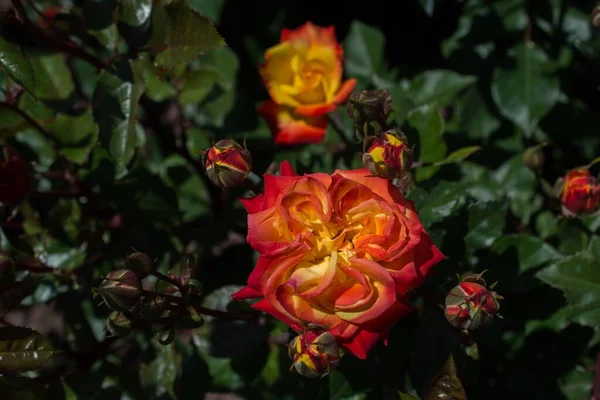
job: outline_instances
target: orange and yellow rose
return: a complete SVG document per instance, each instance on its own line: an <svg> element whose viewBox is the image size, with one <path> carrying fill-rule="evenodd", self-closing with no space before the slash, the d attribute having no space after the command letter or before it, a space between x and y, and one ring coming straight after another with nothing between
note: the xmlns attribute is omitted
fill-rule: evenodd
<svg viewBox="0 0 600 400"><path fill-rule="evenodd" d="M274 136L276 144L320 143L325 135L327 120L325 115L347 99L356 84L355 78L342 82L343 68L343 51L336 39L334 27L320 27L308 22L296 30L283 29L279 44L268 49L265 54L265 62L260 68L260 73L271 98L270 100L260 106L258 111L266 120Z"/></svg>
<svg viewBox="0 0 600 400"><path fill-rule="evenodd" d="M263 298L252 306L271 314L299 332L308 323L324 326L336 339L341 347L364 359L370 349L379 339L384 339L392 325L413 309L404 301L407 294L422 283L430 268L444 257L431 240L419 220L412 203L403 197L400 191L387 180L373 176L365 169L336 171L333 175L320 173L298 176L288 163L281 164L280 176L265 175L265 193L243 201L248 213L248 243L261 254L256 266L249 277L247 286L233 295L234 299Z"/></svg>

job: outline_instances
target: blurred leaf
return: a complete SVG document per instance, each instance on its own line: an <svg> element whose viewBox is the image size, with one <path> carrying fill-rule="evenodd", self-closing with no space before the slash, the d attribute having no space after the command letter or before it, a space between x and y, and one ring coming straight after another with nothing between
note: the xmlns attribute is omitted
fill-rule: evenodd
<svg viewBox="0 0 600 400"><path fill-rule="evenodd" d="M480 146L472 146L468 147L465 147L461 149L454 151L443 160L437 162L433 164L436 166L440 166L460 162L467 158L474 153L482 149Z"/></svg>
<svg viewBox="0 0 600 400"><path fill-rule="evenodd" d="M561 390L566 397L567 400L573 400L588 399L592 387L592 374L584 368L579 366L561 380Z"/></svg>
<svg viewBox="0 0 600 400"><path fill-rule="evenodd" d="M224 46L225 42L217 32L209 20L190 7L182 0L175 0L164 7L166 30L166 41L167 49L158 54L155 61L158 65L169 68L191 61L207 51Z"/></svg>
<svg viewBox="0 0 600 400"><path fill-rule="evenodd" d="M429 70L418 75L413 78L410 85L410 95L414 104L418 105L427 104L435 101L441 107L448 105L458 93L476 82L477 77L461 75L456 72L449 70Z"/></svg>
<svg viewBox="0 0 600 400"><path fill-rule="evenodd" d="M400 400L418 400L414 395L400 392L398 394L400 398Z"/></svg>
<svg viewBox="0 0 600 400"><path fill-rule="evenodd" d="M427 163L439 161L443 159L447 152L447 147L442 136L444 129L444 120L438 108L434 105L430 104L425 104L411 111L408 115L408 121L411 126L418 131L419 135L418 157L417 160L423 163ZM419 167L416 172L416 181L422 181L428 179L437 172L438 167Z"/></svg>
<svg viewBox="0 0 600 400"><path fill-rule="evenodd" d="M532 135L539 121L558 101L560 93L560 87L558 77L554 74L555 66L545 53L532 42L525 42L511 49L509 53L516 64L511 68L500 68L495 71L492 82L492 96L501 113L521 128L528 137Z"/></svg>
<svg viewBox="0 0 600 400"><path fill-rule="evenodd" d="M59 114L55 120L50 124L46 126L47 131L55 137L59 143L59 151L67 158L78 164L82 164L86 162L93 146L97 143L98 137L98 127L95 122L91 111L86 111L83 115L75 117Z"/></svg>
<svg viewBox="0 0 600 400"><path fill-rule="evenodd" d="M506 221L507 205L506 201L498 201L500 202L478 203L471 205L468 209L468 232L464 239L467 246L473 249L489 247L497 238L501 236Z"/></svg>
<svg viewBox="0 0 600 400"><path fill-rule="evenodd" d="M40 383L33 379L20 377L2 377L0 380L0 394L1 392L4 400L42 400L48 398L46 394L46 390L43 384Z"/></svg>
<svg viewBox="0 0 600 400"><path fill-rule="evenodd" d="M139 373L140 382L144 388L149 399L164 399L166 394L170 395L169 398L175 398L174 389L174 385L181 362L181 356L176 354L172 345L165 346L154 343L152 347L156 353L154 358L148 363L144 363L140 366Z"/></svg>
<svg viewBox="0 0 600 400"><path fill-rule="evenodd" d="M70 72L66 64L65 56L60 54L30 57L31 63L34 73L36 81L35 88L35 96L42 100L54 101L59 100L67 100L75 90L75 86Z"/></svg>
<svg viewBox="0 0 600 400"><path fill-rule="evenodd" d="M548 211L544 211L539 213L537 217L535 222L536 230L539 235L542 239L546 239L555 235L559 232L558 222L554 214Z"/></svg>
<svg viewBox="0 0 600 400"><path fill-rule="evenodd" d="M78 247L74 247L49 237L43 241L36 243L34 249L40 261L49 266L69 270L82 265L86 258L87 243L83 243Z"/></svg>
<svg viewBox="0 0 600 400"><path fill-rule="evenodd" d="M0 284L0 316L3 316L6 312L19 305L23 299L34 292L39 282L38 280L28 279L29 280L1 283Z"/></svg>
<svg viewBox="0 0 600 400"><path fill-rule="evenodd" d="M174 96L177 92L171 84L162 80L157 73L156 68L148 59L139 59L137 62L139 66L142 70L143 78L146 84L146 93L153 101L160 102L167 100L169 98Z"/></svg>
<svg viewBox="0 0 600 400"><path fill-rule="evenodd" d="M133 27L140 27L150 19L152 11L152 0L130 0L126 1L121 1L119 5L119 12L120 20Z"/></svg>
<svg viewBox="0 0 600 400"><path fill-rule="evenodd" d="M19 45L11 42L1 35L0 36L0 66L9 76L26 90L34 95L35 92L35 75L31 63Z"/></svg>
<svg viewBox="0 0 600 400"><path fill-rule="evenodd" d="M181 81L181 90L179 98L182 104L194 104L202 102L211 92L213 87L217 80L217 73L214 71L202 69L197 71L191 71L184 76Z"/></svg>
<svg viewBox="0 0 600 400"><path fill-rule="evenodd" d="M358 21L354 21L351 25L347 36L343 44L345 57L345 72L350 76L358 76L371 79L382 69L383 63L385 39L382 33L376 28L370 26Z"/></svg>
<svg viewBox="0 0 600 400"><path fill-rule="evenodd" d="M108 151L115 163L117 180L128 173L127 166L135 154L137 143L136 111L139 99L144 91L144 85L140 74L128 76L129 80L125 80L108 70L104 70L101 74L93 99L94 117L100 129L100 140ZM132 68L128 63L125 68Z"/></svg>
<svg viewBox="0 0 600 400"><path fill-rule="evenodd" d="M600 323L600 265L597 255L587 250L563 259L538 272L536 276L545 283L553 287L562 290L571 309L569 319L574 322L593 327L597 327Z"/></svg>
<svg viewBox="0 0 600 400"><path fill-rule="evenodd" d="M210 19L214 22L219 22L219 18L224 5L224 0L187 0L188 4L195 9Z"/></svg>
<svg viewBox="0 0 600 400"><path fill-rule="evenodd" d="M460 111L460 116L459 129L466 132L470 139L486 139L501 126L501 122L491 114L478 89L474 87L464 96Z"/></svg>
<svg viewBox="0 0 600 400"><path fill-rule="evenodd" d="M429 227L434 223L439 222L451 215L465 203L465 191L466 185L462 183L441 181L439 185L434 188L420 203L417 209L419 213L419 218L425 227Z"/></svg>
<svg viewBox="0 0 600 400"><path fill-rule="evenodd" d="M11 373L41 368L45 365L57 354L49 340L37 332L28 328L20 327L0 327L0 373Z"/></svg>
<svg viewBox="0 0 600 400"><path fill-rule="evenodd" d="M558 251L538 237L524 234L513 234L501 237L493 243L491 250L496 253L500 254L505 253L509 248L514 248L518 259L520 272L524 272L530 269L538 267L550 262L559 260L563 257Z"/></svg>

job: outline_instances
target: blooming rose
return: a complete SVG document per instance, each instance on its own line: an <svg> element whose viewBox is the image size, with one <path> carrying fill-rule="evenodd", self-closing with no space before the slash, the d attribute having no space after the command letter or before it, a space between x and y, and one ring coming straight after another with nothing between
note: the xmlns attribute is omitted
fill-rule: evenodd
<svg viewBox="0 0 600 400"><path fill-rule="evenodd" d="M562 185L561 201L564 213L571 216L574 215L587 213L588 214L597 211L600 205L600 184L588 169L574 169L565 176Z"/></svg>
<svg viewBox="0 0 600 400"><path fill-rule="evenodd" d="M249 277L247 286L232 296L236 299L264 297L252 307L271 314L299 332L306 323L318 324L327 328L337 340L340 346L364 359L368 351L378 339L384 339L392 325L412 310L404 301L407 293L421 284L430 267L445 258L428 236L418 218L412 203L404 198L398 189L385 179L370 176L366 169L345 171L340 169L332 175L321 173L298 176L285 161L281 166L280 176L265 175L265 193L243 201L248 213L248 243L261 254L256 266Z"/></svg>
<svg viewBox="0 0 600 400"><path fill-rule="evenodd" d="M342 82L342 69L343 51L335 37L334 27L320 27L308 22L296 30L283 29L279 44L268 49L265 54L265 62L260 68L260 73L272 99L264 104L258 110L266 119L274 135L276 144L318 143L322 141L327 123L325 114L334 110L337 105L345 101L355 86L357 80L353 79Z"/></svg>

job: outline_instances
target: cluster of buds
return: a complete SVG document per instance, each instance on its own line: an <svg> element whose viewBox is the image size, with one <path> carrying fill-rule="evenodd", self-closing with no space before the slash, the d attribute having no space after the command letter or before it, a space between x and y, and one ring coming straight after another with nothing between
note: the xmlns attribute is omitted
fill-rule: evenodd
<svg viewBox="0 0 600 400"><path fill-rule="evenodd" d="M572 169L564 177L557 180L554 189L555 196L560 199L562 211L565 216L570 217L583 214L589 214L596 213L600 207L600 184L596 178L591 173L587 167Z"/></svg>
<svg viewBox="0 0 600 400"><path fill-rule="evenodd" d="M523 155L523 161L526 167L534 171L542 169L544 165L545 161L545 156L543 151L544 143L539 145L533 146L526 149Z"/></svg>
<svg viewBox="0 0 600 400"><path fill-rule="evenodd" d="M348 115L352 118L356 125L356 134L359 139L363 137L375 135L386 129L388 118L393 106L391 94L387 90L380 89L376 90L362 90L353 93L348 100L347 105L347 109Z"/></svg>
<svg viewBox="0 0 600 400"><path fill-rule="evenodd" d="M499 307L499 300L503 298L495 292L491 290L495 284L488 288L481 274L466 275L459 285L455 286L449 293L446 298L445 305L445 315L447 320L455 327L466 331L477 329L490 323L498 313Z"/></svg>
<svg viewBox="0 0 600 400"><path fill-rule="evenodd" d="M310 324L305 331L294 338L288 346L288 353L293 362L292 367L301 375L307 377L322 377L328 374L339 364L340 354L340 349L334 336L319 325Z"/></svg>
<svg viewBox="0 0 600 400"><path fill-rule="evenodd" d="M9 151L9 149L4 149L5 156L5 160L0 163L0 203L8 205L13 205L21 201L28 192L30 183L28 166L25 160L16 153Z"/></svg>
<svg viewBox="0 0 600 400"><path fill-rule="evenodd" d="M128 256L125 261L126 268L115 270L109 273L95 291L112 311L108 318L106 328L110 333L116 336L124 336L129 334L133 329L155 323L172 338L172 330L177 329L193 329L201 326L204 322L196 310L184 301L184 296L188 297L194 290L192 284L187 285L172 277L163 275L157 272L152 261L148 255L140 252L136 252ZM181 297L174 296L165 293L146 290L143 289L142 282L149 274L164 280L171 285L176 284L181 292Z"/></svg>
<svg viewBox="0 0 600 400"><path fill-rule="evenodd" d="M396 185L403 189L409 186L412 181L409 171L413 161L413 150L409 145L406 136L401 132L395 129L388 129L388 118L393 107L392 98L388 90L364 90L353 93L347 102L347 112L356 124L356 136L363 141L363 155L362 159L364 167L374 176L395 181Z"/></svg>
<svg viewBox="0 0 600 400"><path fill-rule="evenodd" d="M252 158L250 152L244 147L232 140L221 140L208 149L202 152L202 162L208 177L214 184L221 188L229 188L236 187L242 184L251 171L252 165Z"/></svg>

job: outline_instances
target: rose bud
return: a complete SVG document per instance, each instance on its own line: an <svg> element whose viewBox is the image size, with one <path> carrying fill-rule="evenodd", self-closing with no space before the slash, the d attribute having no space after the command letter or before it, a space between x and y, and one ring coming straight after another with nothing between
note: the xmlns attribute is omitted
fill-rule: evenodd
<svg viewBox="0 0 600 400"><path fill-rule="evenodd" d="M403 133L396 131L392 129L384 133L373 141L366 153L363 154L362 160L365 167L373 176L377 176L386 179L391 179L399 177L406 173L412 164L413 152L408 146L407 140Z"/></svg>
<svg viewBox="0 0 600 400"><path fill-rule="evenodd" d="M533 146L526 149L523 155L523 159L524 163L529 169L536 170L540 169L543 167L545 160L545 156L541 145L536 145L538 146Z"/></svg>
<svg viewBox="0 0 600 400"><path fill-rule="evenodd" d="M312 328L294 338L290 343L288 347L288 353L293 362L293 366L299 374L308 377L321 377L328 374L339 364L340 352L338 344L335 338L331 333L320 328Z"/></svg>
<svg viewBox="0 0 600 400"><path fill-rule="evenodd" d="M133 326L132 321L125 316L123 312L113 311L109 316L107 320L107 324L106 328L112 335L117 336L125 336L129 334L133 330Z"/></svg>
<svg viewBox="0 0 600 400"><path fill-rule="evenodd" d="M161 318L166 308L166 306L164 298L160 296L156 296L154 297L145 297L141 300L138 312L141 319L154 320Z"/></svg>
<svg viewBox="0 0 600 400"><path fill-rule="evenodd" d="M127 269L132 271L141 279L147 277L154 267L151 258L146 254L141 252L138 252L128 255L125 262Z"/></svg>
<svg viewBox="0 0 600 400"><path fill-rule="evenodd" d="M28 193L30 181L27 163L19 157L12 157L5 161L0 163L0 203L11 205L18 203Z"/></svg>
<svg viewBox="0 0 600 400"><path fill-rule="evenodd" d="M142 285L138 276L132 271L124 269L119 269L109 273L100 286L97 291L103 299L107 306L113 310L118 311L127 311L133 308L139 302L142 292Z"/></svg>
<svg viewBox="0 0 600 400"><path fill-rule="evenodd" d="M239 186L250 172L252 167L252 158L250 152L232 140L221 140L211 147L202 153L203 163L208 177L214 184L222 188L227 188Z"/></svg>
<svg viewBox="0 0 600 400"><path fill-rule="evenodd" d="M596 212L600 204L600 185L595 177L593 177L588 169L580 168L569 171L565 177L558 180L555 186L555 194L560 197L563 214L570 217L581 214L588 214Z"/></svg>
<svg viewBox="0 0 600 400"><path fill-rule="evenodd" d="M447 320L455 327L465 330L469 330L476 329L487 324L493 320L494 316L498 313L499 305L498 300L503 298L495 292L488 289L485 282L480 275L469 275L463 279L461 283L452 289L446 297L445 315Z"/></svg>
<svg viewBox="0 0 600 400"><path fill-rule="evenodd" d="M387 118L392 108L392 98L389 90L380 89L375 90L362 90L353 93L348 100L346 108L349 116L353 119L356 124L358 129L365 133L363 127L370 122L377 122L382 130L387 124Z"/></svg>

